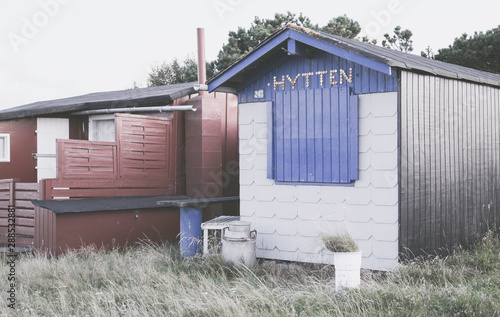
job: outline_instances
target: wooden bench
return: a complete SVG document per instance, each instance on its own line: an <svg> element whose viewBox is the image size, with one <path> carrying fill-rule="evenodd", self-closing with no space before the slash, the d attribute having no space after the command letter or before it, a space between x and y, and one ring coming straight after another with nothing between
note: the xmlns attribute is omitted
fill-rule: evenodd
<svg viewBox="0 0 500 317"><path fill-rule="evenodd" d="M237 221L241 220L239 216L221 216L208 221L201 224L201 228L203 232L203 255L207 255L209 250L208 247L209 234L209 230L218 230L221 237L222 237L222 230L228 226L230 222Z"/></svg>

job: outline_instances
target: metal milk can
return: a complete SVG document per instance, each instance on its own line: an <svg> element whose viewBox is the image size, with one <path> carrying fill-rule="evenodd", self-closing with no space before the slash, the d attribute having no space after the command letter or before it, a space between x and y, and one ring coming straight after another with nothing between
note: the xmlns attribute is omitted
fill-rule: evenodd
<svg viewBox="0 0 500 317"><path fill-rule="evenodd" d="M229 223L228 227L223 228L222 235L222 257L227 262L231 262L237 265L243 264L248 267L255 265L256 261L256 240L257 234L256 230L250 231L251 222L239 221L234 221Z"/></svg>

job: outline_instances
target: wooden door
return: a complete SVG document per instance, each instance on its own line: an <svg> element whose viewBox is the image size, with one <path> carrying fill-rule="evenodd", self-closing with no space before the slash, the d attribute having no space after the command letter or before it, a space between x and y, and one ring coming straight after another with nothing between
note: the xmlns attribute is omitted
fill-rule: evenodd
<svg viewBox="0 0 500 317"><path fill-rule="evenodd" d="M41 179L56 178L57 174L56 157L56 139L69 139L69 118L37 118L37 128L36 132L37 138L37 151L36 155L37 163L37 181L40 181Z"/></svg>

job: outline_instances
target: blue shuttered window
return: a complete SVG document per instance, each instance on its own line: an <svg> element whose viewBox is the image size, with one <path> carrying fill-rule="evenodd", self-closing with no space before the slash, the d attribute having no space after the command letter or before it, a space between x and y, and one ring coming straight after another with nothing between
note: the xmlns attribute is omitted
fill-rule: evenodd
<svg viewBox="0 0 500 317"><path fill-rule="evenodd" d="M268 148L272 153L272 158L268 167L268 177L284 183L328 183L349 184L358 178L358 100L356 95L351 95L348 87L337 87L328 89L313 89L282 91L276 91L275 101L272 113L273 131L271 138L272 146Z"/></svg>

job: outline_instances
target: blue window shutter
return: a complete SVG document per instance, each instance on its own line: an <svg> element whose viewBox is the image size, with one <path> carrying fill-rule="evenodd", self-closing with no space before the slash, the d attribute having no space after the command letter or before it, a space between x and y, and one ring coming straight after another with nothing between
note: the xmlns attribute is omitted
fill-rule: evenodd
<svg viewBox="0 0 500 317"><path fill-rule="evenodd" d="M349 105L349 153L350 156L349 161L349 175L351 181L359 179L359 168L358 170L359 162L359 113L358 96L353 94L349 96L350 100Z"/></svg>
<svg viewBox="0 0 500 317"><path fill-rule="evenodd" d="M298 136L299 140L298 143L299 151L298 156L296 159L298 165L299 175L299 182L306 182L308 177L307 154L308 156L307 145L307 137L306 133L307 129L307 114L306 99L306 95L305 90L299 90L298 95L298 102L299 107L298 128L299 131Z"/></svg>
<svg viewBox="0 0 500 317"><path fill-rule="evenodd" d="M324 151L323 144L323 109L329 107L331 103L324 104L323 95L323 89L313 89L314 96L313 94L314 100L313 104L314 110L314 148L314 182L324 182L324 159L323 155Z"/></svg>
<svg viewBox="0 0 500 317"><path fill-rule="evenodd" d="M290 122L291 144L291 182L300 182L299 172L300 174L300 163L299 165L300 157L300 140L299 117L299 112L300 108L299 101L298 91L295 90L291 91L290 107L291 105L290 115L291 113Z"/></svg>
<svg viewBox="0 0 500 317"><path fill-rule="evenodd" d="M339 101L338 99L339 107L339 139L340 143L339 148L339 158L340 172L339 183L346 183L350 182L349 178L348 161L349 157L348 146L348 141L349 137L348 132L348 100L349 102L348 88L342 87L339 92Z"/></svg>
<svg viewBox="0 0 500 317"><path fill-rule="evenodd" d="M291 143L292 143L292 137L291 132L293 123L291 113L291 102L292 96L291 92L285 92L283 95L283 113L282 111L283 119L283 160L282 179L292 181L292 163L293 155Z"/></svg>
<svg viewBox="0 0 500 317"><path fill-rule="evenodd" d="M304 183L338 183L347 184L358 178L358 101L357 96L351 95L348 87L337 87L329 89L312 89L275 92L275 103L272 109L268 110L268 122L274 123L268 131L272 131L272 137L268 136L268 153L273 155L268 155L268 178L274 178L277 182Z"/></svg>
<svg viewBox="0 0 500 317"><path fill-rule="evenodd" d="M276 100L274 116L274 129L273 129L275 144L275 150L274 152L275 156L274 160L275 164L275 176L277 181L284 181L284 159L285 155L283 151L284 149L284 127L285 123L283 120L284 97L284 92L277 92L275 100Z"/></svg>
<svg viewBox="0 0 500 317"><path fill-rule="evenodd" d="M315 159L315 131L314 120L315 116L314 97L314 90L305 90L306 94L306 105L305 103L306 111L306 131L302 131L303 133L305 132L305 143L307 151L307 157L305 162L300 162L301 164L305 164L307 167L306 171L307 173L306 182L315 182L315 176L316 172L314 167Z"/></svg>
<svg viewBox="0 0 500 317"><path fill-rule="evenodd" d="M268 102L267 105L267 178L272 179L276 178L274 172L275 168L274 161L274 142L273 137L274 139L273 127L274 123L273 106L273 102Z"/></svg>
<svg viewBox="0 0 500 317"><path fill-rule="evenodd" d="M339 108L339 89L331 89L330 107L331 109L331 133L332 155L332 182L340 182L340 157L341 153L340 148L340 121L341 121Z"/></svg>
<svg viewBox="0 0 500 317"><path fill-rule="evenodd" d="M323 182L328 183L332 182L333 161L332 144L332 117L331 94L331 89L324 89L321 91L322 105L322 113L319 119L321 120L323 136L321 140L322 146L323 181Z"/></svg>

